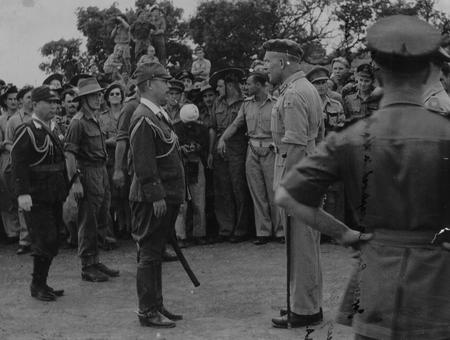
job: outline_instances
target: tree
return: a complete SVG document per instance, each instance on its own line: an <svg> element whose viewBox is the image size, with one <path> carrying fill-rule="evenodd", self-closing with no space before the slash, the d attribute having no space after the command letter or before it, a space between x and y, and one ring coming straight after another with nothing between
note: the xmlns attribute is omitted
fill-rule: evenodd
<svg viewBox="0 0 450 340"><path fill-rule="evenodd" d="M201 2L197 8L196 15L190 20L189 25L194 43L204 46L207 57L211 60L214 70L227 66L248 67L252 56L256 54L261 54L261 47L264 41L273 38L291 38L303 45L316 44L330 33L326 28L330 19L325 15L330 0L300 0L294 3L287 1L272 0L218 1L212 0Z"/></svg>
<svg viewBox="0 0 450 340"><path fill-rule="evenodd" d="M86 62L83 55L80 53L81 39L68 39L70 40L61 39L57 41L51 41L43 45L40 50L42 56L47 59L39 65L39 68L46 73L62 73L66 75L67 79L69 79L81 69Z"/></svg>

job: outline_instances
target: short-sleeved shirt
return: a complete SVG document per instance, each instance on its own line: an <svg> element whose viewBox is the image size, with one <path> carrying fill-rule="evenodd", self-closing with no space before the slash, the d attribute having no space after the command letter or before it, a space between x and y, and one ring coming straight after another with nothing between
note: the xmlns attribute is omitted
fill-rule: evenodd
<svg viewBox="0 0 450 340"><path fill-rule="evenodd" d="M156 30L161 30L164 32L157 34L152 34L155 35L162 35L165 33L166 29L166 22L164 18L165 17L160 16L157 20L150 20L151 23L155 26Z"/></svg>
<svg viewBox="0 0 450 340"><path fill-rule="evenodd" d="M205 78L209 77L211 66L211 62L207 59L200 60L198 59L193 62L191 69L191 73L194 75L198 75Z"/></svg>
<svg viewBox="0 0 450 340"><path fill-rule="evenodd" d="M312 151L315 145L315 141L319 133L319 128L322 123L322 101L315 87L306 78L304 72L298 71L285 80L278 90L280 94L277 101L273 107L271 119L271 126L273 141L278 147L284 144L294 144L307 147L307 152Z"/></svg>
<svg viewBox="0 0 450 340"><path fill-rule="evenodd" d="M223 97L220 97L216 99L211 112L211 128L215 130L217 139L221 136L226 129L235 119L243 102L243 98L239 98L232 103L228 104L227 100ZM229 139L227 145L230 151L241 149L241 152L245 152L246 148L242 146L247 144L247 139L245 135L246 131L246 128L241 128Z"/></svg>
<svg viewBox="0 0 450 340"><path fill-rule="evenodd" d="M114 37L114 43L119 44L129 44L131 39L130 31L130 27L125 28L123 25L119 25L116 31L116 33Z"/></svg>
<svg viewBox="0 0 450 340"><path fill-rule="evenodd" d="M210 109L204 105L200 105L199 110L199 121L201 121L207 128L211 127L211 116Z"/></svg>
<svg viewBox="0 0 450 340"><path fill-rule="evenodd" d="M65 151L75 154L77 161L88 163L101 163L107 161L107 154L105 142L98 119L90 115L86 115L83 111L79 111L73 118L70 124L65 140L64 147Z"/></svg>
<svg viewBox="0 0 450 340"><path fill-rule="evenodd" d="M8 115L7 112L3 112L1 116L0 117L0 153L6 151L5 146L6 145L7 145L6 139L7 131L7 126L8 122L13 115Z"/></svg>
<svg viewBox="0 0 450 340"><path fill-rule="evenodd" d="M350 94L344 97L344 110L347 119L359 118L363 118L368 116L378 109L378 102L368 102L364 100L361 96L359 91L355 92L357 93Z"/></svg>
<svg viewBox="0 0 450 340"><path fill-rule="evenodd" d="M7 122L6 130L5 143L7 145L12 145L14 141L15 132L18 126L19 126L24 123L29 121L31 118L31 113L25 113L23 109L21 109L12 116L10 118Z"/></svg>
<svg viewBox="0 0 450 340"><path fill-rule="evenodd" d="M247 133L250 138L259 139L272 139L271 130L271 115L273 106L276 100L269 95L260 105L253 96L245 98L236 118L231 125L240 128L246 125L247 127Z"/></svg>

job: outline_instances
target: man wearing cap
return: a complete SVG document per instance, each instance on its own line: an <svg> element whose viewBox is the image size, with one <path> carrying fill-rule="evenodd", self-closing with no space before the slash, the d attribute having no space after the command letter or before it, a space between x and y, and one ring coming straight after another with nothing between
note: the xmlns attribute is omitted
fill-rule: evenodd
<svg viewBox="0 0 450 340"><path fill-rule="evenodd" d="M245 126L241 126L228 141L226 151L213 146L235 119L243 102L239 84L244 75L243 70L235 68L227 68L214 73L209 81L219 91L219 96L215 102L212 111L210 131L210 154L213 150L215 202L220 203L215 205L216 216L219 226L218 242L228 240L233 243L245 241L248 237L250 220L248 212L250 208L250 198L245 173L245 164L247 144L246 130Z"/></svg>
<svg viewBox="0 0 450 340"><path fill-rule="evenodd" d="M186 70L182 70L176 77L176 79L183 82L184 86L184 91L181 102L184 104L187 100L187 94L192 88L194 77L192 73Z"/></svg>
<svg viewBox="0 0 450 340"><path fill-rule="evenodd" d="M206 159L209 139L208 132L208 127L203 124L199 121L199 111L196 105L192 104L185 104L180 111L180 121L174 124L174 130L178 137L183 157L187 183L191 199L181 205L180 212L175 227L177 232L177 236L182 240L187 238L186 231L186 221L188 204L192 205L193 215L193 224L192 235L193 241L197 244L202 245L206 244L206 226L205 203L205 181L204 164L206 164Z"/></svg>
<svg viewBox="0 0 450 340"><path fill-rule="evenodd" d="M167 98L167 103L164 108L168 113L172 123L173 124L180 121L180 115L181 103L182 95L184 91L184 85L182 81L173 79L169 81L169 90Z"/></svg>
<svg viewBox="0 0 450 340"><path fill-rule="evenodd" d="M106 163L107 157L106 144L98 121L96 117L100 108L102 89L95 78L85 78L78 82L79 93L74 99L80 102L80 111L72 118L66 137L64 146L69 177L74 183L72 188L73 194L78 203L78 222L79 226L78 239L78 254L81 259L83 280L94 282L101 282L106 281L111 277L119 276L119 271L111 269L99 261L99 254L97 238L99 229L105 229L109 220L104 217L109 214L110 198L110 190Z"/></svg>
<svg viewBox="0 0 450 340"><path fill-rule="evenodd" d="M192 63L191 72L194 76L195 77L199 77L203 79L208 79L209 77L210 72L211 68L211 64L209 60L205 58L205 56L204 51L202 47L198 46L199 47L196 47L194 51L196 58L196 60Z"/></svg>
<svg viewBox="0 0 450 340"><path fill-rule="evenodd" d="M129 197L132 214L132 235L137 245L137 257L138 261L136 278L138 299L138 317L142 326L157 327L175 327L174 321L180 320L182 316L170 313L164 308L162 294L161 263L165 245L168 239L174 235L174 227L180 205L185 199L185 186L183 166L177 137L172 128L168 114L162 107L165 103L168 90L168 82L171 78L162 65L158 63L150 63L139 66L135 73L137 85L141 96L139 105L133 114L130 124L130 148L133 174L131 184Z"/></svg>
<svg viewBox="0 0 450 340"><path fill-rule="evenodd" d="M450 183L448 177L450 166L450 122L444 117L423 107L424 86L430 74L430 62L435 57L442 39L440 32L427 23L413 16L398 15L383 18L368 29L367 44L378 67L384 90L379 110L369 117L363 118L339 133L329 135L314 154L298 163L286 176L276 194L276 201L306 223L314 222L313 227L335 238L342 244L360 248L360 257L357 269L348 285L338 317L338 322L353 326L357 339L409 339L448 339L450 332L450 309L449 298L450 276L450 243L432 243L436 233L450 224ZM343 179L348 195L348 201L361 229L369 234L353 230L320 209L322 198L329 185Z"/></svg>
<svg viewBox="0 0 450 340"><path fill-rule="evenodd" d="M41 301L54 301L58 297L63 295L64 290L55 290L47 285L47 278L52 260L57 255L58 249L59 223L62 213L62 205L68 193L69 185L65 164L63 146L54 130L56 126L52 120L55 114L59 96L47 86L41 86L32 90L31 99L33 106L33 113L31 119L18 127L11 152L12 170L13 179L19 208L24 212L25 217L32 241L33 269L32 280L30 288L31 296Z"/></svg>
<svg viewBox="0 0 450 340"><path fill-rule="evenodd" d="M269 74L269 79L272 84L280 84L279 90L280 94L272 112L271 130L276 150L274 181L274 188L277 188L285 173L291 169L299 160L308 155L313 153L318 136L319 128L322 123L322 102L316 89L306 78L300 67L300 63L303 53L301 47L292 40L284 39L275 39L265 42L263 47L266 51L265 60ZM287 249L292 249L288 255L291 261L289 283L291 294L290 308L292 312L290 316L291 327L301 327L322 322L322 278L320 256L320 233L302 222L298 218L284 215L286 223L286 242L290 242ZM287 315L272 319L273 327L287 328L288 324ZM290 228L288 224L292 225L289 238L288 232Z"/></svg>
<svg viewBox="0 0 450 340"><path fill-rule="evenodd" d="M63 79L64 78L62 74L54 73L49 76L43 81L43 85L47 85L48 86L52 89L56 91L62 89Z"/></svg>
<svg viewBox="0 0 450 340"><path fill-rule="evenodd" d="M273 150L273 143L270 126L271 122L271 112L276 99L266 93L267 74L261 73L252 73L247 79L247 83L250 96L245 99L236 118L230 126L225 130L218 143L218 148L226 150L226 145L229 139L242 127L247 126L247 134L249 138L246 163L246 175L254 207L256 233L257 239L253 244L260 245L267 243L273 236L280 239L284 237L283 227L277 220L277 211L274 202L273 179L275 152Z"/></svg>
<svg viewBox="0 0 450 340"><path fill-rule="evenodd" d="M212 108L217 95L215 89L210 85L208 84L201 87L200 90L202 101L200 108L200 115L199 119L207 126L211 125L210 124L210 120Z"/></svg>
<svg viewBox="0 0 450 340"><path fill-rule="evenodd" d="M344 111L347 119L357 119L368 116L378 109L378 102L368 100L374 88L374 76L372 66L369 64L360 64L356 70L356 85L357 91L344 97L343 99L344 103Z"/></svg>

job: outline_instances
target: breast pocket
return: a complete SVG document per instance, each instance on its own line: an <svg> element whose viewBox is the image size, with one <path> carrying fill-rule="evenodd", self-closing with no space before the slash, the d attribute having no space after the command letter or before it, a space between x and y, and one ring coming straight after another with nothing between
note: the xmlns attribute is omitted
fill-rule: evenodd
<svg viewBox="0 0 450 340"><path fill-rule="evenodd" d="M85 143L87 151L91 153L96 153L103 150L102 134L99 128L90 128L86 129L85 133L86 137Z"/></svg>

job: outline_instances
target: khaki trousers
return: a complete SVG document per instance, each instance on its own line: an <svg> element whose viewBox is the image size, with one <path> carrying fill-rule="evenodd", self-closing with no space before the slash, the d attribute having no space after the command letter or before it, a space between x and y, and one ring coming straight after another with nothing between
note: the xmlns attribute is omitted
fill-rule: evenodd
<svg viewBox="0 0 450 340"><path fill-rule="evenodd" d="M306 315L311 315L319 312L322 302L322 273L320 257L320 233L306 225L297 219L291 217L291 238L285 242L291 242L291 251L290 255L291 261L290 275L291 311L297 314ZM285 164L286 158L281 157L281 154L277 154L275 158L274 183L274 189L278 186L285 172ZM287 219L286 213L280 208L280 214L283 215L283 220Z"/></svg>

